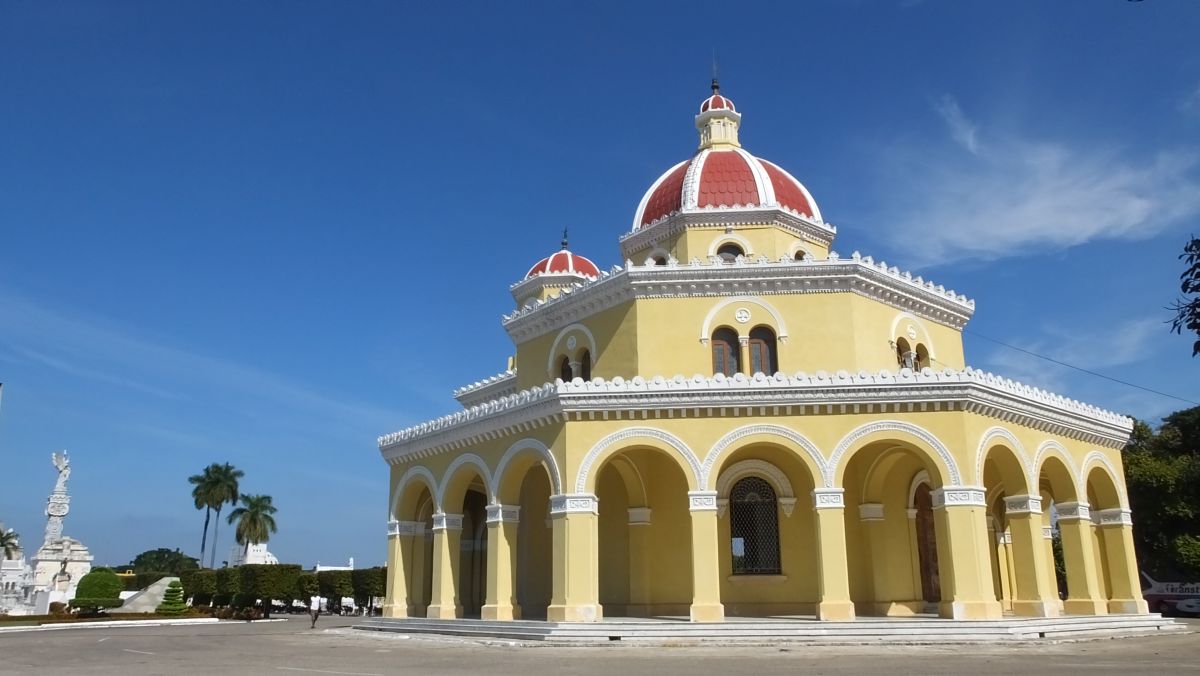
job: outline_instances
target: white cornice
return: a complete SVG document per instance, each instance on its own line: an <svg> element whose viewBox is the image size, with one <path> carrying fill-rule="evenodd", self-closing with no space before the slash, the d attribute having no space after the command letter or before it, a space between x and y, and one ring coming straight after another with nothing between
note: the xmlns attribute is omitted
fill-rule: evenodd
<svg viewBox="0 0 1200 676"><path fill-rule="evenodd" d="M516 372L511 369L501 374L496 375L457 389L453 391L453 397L465 407L469 407L511 394L515 392Z"/></svg>
<svg viewBox="0 0 1200 676"><path fill-rule="evenodd" d="M686 229L723 228L745 225L775 225L809 241L821 243L826 248L831 245L837 231L836 226L806 216L797 211L780 206L762 207L736 206L723 206L689 207L685 205L684 209L668 215L624 235L619 240L621 250L625 256L671 238Z"/></svg>
<svg viewBox="0 0 1200 676"><path fill-rule="evenodd" d="M827 415L961 410L1109 448L1120 448L1126 443L1133 424L1129 418L982 371L970 369L909 371L850 374L846 372L765 376L684 376L583 381L548 383L378 438L379 448L389 464L429 455L571 419L634 419L747 415Z"/></svg>
<svg viewBox="0 0 1200 676"><path fill-rule="evenodd" d="M634 298L693 297L716 297L730 295L775 295L846 292L861 295L956 329L961 329L974 313L974 301L945 288L856 252L848 259L841 259L835 251L825 259L797 261L786 257L774 262L764 257L751 259L741 258L731 264L714 257L706 261L694 259L685 264L673 261L664 266L651 264L640 266L628 261L626 267L603 272L598 280L566 289L560 295L529 305L503 317L502 324L516 344L553 331Z"/></svg>

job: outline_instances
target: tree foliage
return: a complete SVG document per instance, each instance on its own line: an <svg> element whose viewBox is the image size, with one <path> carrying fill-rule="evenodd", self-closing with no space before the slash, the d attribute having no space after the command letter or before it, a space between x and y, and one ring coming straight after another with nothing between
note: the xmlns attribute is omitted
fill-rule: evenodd
<svg viewBox="0 0 1200 676"><path fill-rule="evenodd" d="M3 553L3 558L7 560L15 559L17 554L20 550L19 540L19 536L12 528L4 529L0 526L0 549Z"/></svg>
<svg viewBox="0 0 1200 676"><path fill-rule="evenodd" d="M71 607L94 612L107 608L119 607L123 602L120 598L120 594L123 589L123 583L117 574L111 569L104 567L97 567L82 577L77 587L75 597L70 602Z"/></svg>
<svg viewBox="0 0 1200 676"><path fill-rule="evenodd" d="M236 541L243 546L267 542L271 534L277 532L276 524L273 515L277 512L277 508L273 506L271 496L267 495L241 495L242 505L229 514L228 520L230 524L237 523L236 530Z"/></svg>
<svg viewBox="0 0 1200 676"><path fill-rule="evenodd" d="M183 553L177 549L159 548L152 550L148 550L136 556L128 566L136 573L159 572L166 573L172 576L179 576L184 570L194 570L200 567L198 560Z"/></svg>
<svg viewBox="0 0 1200 676"><path fill-rule="evenodd" d="M354 591L351 570L325 570L317 573L320 595L326 598L330 607L341 607L342 597L353 597Z"/></svg>
<svg viewBox="0 0 1200 676"><path fill-rule="evenodd" d="M1180 286L1183 296L1170 307L1175 313L1172 323L1172 330L1177 333L1182 333L1184 328L1200 337L1200 238L1193 237L1188 243L1179 258L1185 261L1187 267L1180 276L1181 282ZM1193 357L1200 353L1200 338L1193 343Z"/></svg>
<svg viewBox="0 0 1200 676"><path fill-rule="evenodd" d="M239 575L239 592L252 602L256 602L263 608L264 616L269 616L271 600L291 601L298 586L301 567L295 564L249 564L240 566L236 569Z"/></svg>
<svg viewBox="0 0 1200 676"><path fill-rule="evenodd" d="M381 567L356 569L351 572L353 595L357 606L373 606L373 598L385 596L386 592L386 567Z"/></svg>
<svg viewBox="0 0 1200 676"><path fill-rule="evenodd" d="M319 595L319 584L317 574L313 573L301 573L297 579L296 595L294 599L302 601L307 605L311 597Z"/></svg>
<svg viewBox="0 0 1200 676"><path fill-rule="evenodd" d="M1157 579L1200 579L1200 407L1174 412L1165 418L1160 429L1155 433L1145 422L1136 421L1132 437L1123 454L1129 498L1136 523L1134 530L1135 545L1142 569Z"/></svg>

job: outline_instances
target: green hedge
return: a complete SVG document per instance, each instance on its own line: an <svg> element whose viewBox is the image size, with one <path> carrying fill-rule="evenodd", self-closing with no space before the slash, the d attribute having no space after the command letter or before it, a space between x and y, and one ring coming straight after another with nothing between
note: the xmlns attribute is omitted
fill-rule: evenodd
<svg viewBox="0 0 1200 676"><path fill-rule="evenodd" d="M184 599L183 592L183 587L179 581L171 581L165 592L163 600L156 609L157 613L170 616L183 615L187 610L187 605Z"/></svg>
<svg viewBox="0 0 1200 676"><path fill-rule="evenodd" d="M320 596L326 598L330 607L340 607L342 597L353 597L354 591L351 570L326 570L317 573Z"/></svg>
<svg viewBox="0 0 1200 676"><path fill-rule="evenodd" d="M294 596L300 575L301 567L296 564L247 564L237 568L239 579L239 589L242 594L251 600L251 605L256 599L263 609L264 616L269 616L271 600L290 601Z"/></svg>
<svg viewBox="0 0 1200 676"><path fill-rule="evenodd" d="M143 572L130 576L120 576L124 586L124 591L141 591L164 577L172 575L166 572Z"/></svg>
<svg viewBox="0 0 1200 676"><path fill-rule="evenodd" d="M371 568L356 569L351 572L353 595L357 606L373 606L373 599L386 595L386 567L373 567Z"/></svg>
<svg viewBox="0 0 1200 676"><path fill-rule="evenodd" d="M120 598L120 594L124 586L119 576L109 568L97 567L82 577L77 588L75 598L70 601L70 606L77 609L96 611L105 608L119 607L123 602Z"/></svg>
<svg viewBox="0 0 1200 676"><path fill-rule="evenodd" d="M295 599L303 602L307 608L312 597L319 595L319 581L316 573L301 573L297 579L297 587L295 593Z"/></svg>

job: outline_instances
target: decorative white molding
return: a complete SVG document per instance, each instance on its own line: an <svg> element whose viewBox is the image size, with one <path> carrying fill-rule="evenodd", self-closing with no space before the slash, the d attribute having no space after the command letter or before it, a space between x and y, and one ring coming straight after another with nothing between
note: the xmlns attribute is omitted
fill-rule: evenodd
<svg viewBox="0 0 1200 676"><path fill-rule="evenodd" d="M948 485L957 486L962 484L961 475L956 462L949 450L935 435L921 427L910 423L894 420L884 420L865 424L846 435L838 444L826 465L824 481L827 488L835 485L836 476L843 456L861 439L877 432L885 432L906 434L915 437L922 442L940 458L948 474L945 480Z"/></svg>
<svg viewBox="0 0 1200 676"><path fill-rule="evenodd" d="M594 494L582 493L552 495L550 499L550 515L555 516L574 514L589 514L598 515L598 499Z"/></svg>
<svg viewBox="0 0 1200 676"><path fill-rule="evenodd" d="M713 325L716 315L729 306L738 304L747 305L754 305L762 308L770 317L773 322L764 324L771 327L780 341L786 342L788 335L788 330L782 314L763 298L748 296L733 296L719 301L707 313L700 329L699 340L706 343L712 335ZM735 316L735 321L742 324L748 323L752 317L747 309L745 321L739 316ZM736 313L740 313L746 308L740 308ZM748 335L740 337L748 341ZM756 325L765 323L760 321Z"/></svg>
<svg viewBox="0 0 1200 676"><path fill-rule="evenodd" d="M1007 487L1011 490L1033 490L1028 487L1036 487L1038 483L1035 479L1032 462L1020 441L1012 432L1005 428L997 426L988 429L982 435L976 451L976 464L975 481L977 485L984 485L984 465L988 451L1000 441L1014 452L1022 466L1022 469L1026 483L1025 487Z"/></svg>
<svg viewBox="0 0 1200 676"><path fill-rule="evenodd" d="M651 524L652 510L648 507L635 507L627 509L628 521L628 525L633 526L647 526Z"/></svg>
<svg viewBox="0 0 1200 676"><path fill-rule="evenodd" d="M797 446L812 462L820 476L824 476L825 468L825 460L816 445L795 430L780 425L762 424L742 426L729 432L716 443L707 454L702 465L702 486L710 486L713 478L712 473L716 464L728 449L747 437L758 435L779 437ZM795 496L791 491L790 482L787 482L788 496ZM717 491L723 494L728 493L717 486ZM733 467L725 469L722 475L727 474ZM777 490L782 491L781 486L776 486ZM815 483L818 477L813 477Z"/></svg>
<svg viewBox="0 0 1200 676"><path fill-rule="evenodd" d="M863 503L859 505L859 517L861 521L880 521L884 520L884 505L880 503Z"/></svg>
<svg viewBox="0 0 1200 676"><path fill-rule="evenodd" d="M494 399L509 395L516 391L516 371L509 370L502 373L454 390L453 397L466 408Z"/></svg>
<svg viewBox="0 0 1200 676"><path fill-rule="evenodd" d="M917 518L919 510L914 508L909 508L905 510L907 518L911 520L915 520Z"/></svg>
<svg viewBox="0 0 1200 676"><path fill-rule="evenodd" d="M402 537L414 537L424 535L425 529L425 523L418 521L389 521L389 536Z"/></svg>
<svg viewBox="0 0 1200 676"><path fill-rule="evenodd" d="M389 512L389 519L393 519L398 516L397 512L400 501L408 487L408 484L414 480L422 480L428 489L436 511L440 511L440 505L438 501L438 482L432 472L423 466L415 466L410 468L402 475L393 492Z"/></svg>
<svg viewBox="0 0 1200 676"><path fill-rule="evenodd" d="M490 524L497 523L518 523L521 509L520 506L512 505L490 504L486 506L486 523Z"/></svg>
<svg viewBox="0 0 1200 676"><path fill-rule="evenodd" d="M1131 510L1120 508L1101 509L1093 512L1098 518L1098 525L1102 527L1121 526L1133 526Z"/></svg>
<svg viewBox="0 0 1200 676"><path fill-rule="evenodd" d="M1052 439L1048 439L1040 443L1034 455L1031 476L1036 478L1039 482L1044 473L1043 468L1045 461L1050 457L1054 457L1061 461L1067 470L1077 496L1086 495L1085 491L1081 492L1081 475L1070 452L1058 441ZM1127 441L1129 432L1132 431L1132 420L1128 418L1129 428L1124 435Z"/></svg>
<svg viewBox="0 0 1200 676"><path fill-rule="evenodd" d="M689 511L718 511L717 499L718 495L715 491L688 491L689 507Z"/></svg>
<svg viewBox="0 0 1200 676"><path fill-rule="evenodd" d="M559 346L566 337L573 332L578 332L586 338L587 342L586 346L594 363L598 353L596 341L592 333L584 324L576 322L561 329L553 342L548 354L547 369L548 380L553 380L559 376L557 362L564 356L570 357L575 355L567 355L559 351ZM568 346L567 350L574 353L575 347ZM573 363L573 369L577 369Z"/></svg>
<svg viewBox="0 0 1200 676"><path fill-rule="evenodd" d="M670 239L687 230L723 230L747 226L775 226L807 241L821 244L825 248L831 245L836 231L835 225L824 222L816 215L809 217L793 209L777 205L762 207L711 207L697 209L695 205L688 205L685 201L683 210L674 212L623 235L620 240L622 255L628 259L633 253ZM695 171L697 162L693 161L685 176L684 185L688 186L689 177L700 175ZM702 162L704 157L701 153L695 159Z"/></svg>
<svg viewBox="0 0 1200 676"><path fill-rule="evenodd" d="M1087 480L1093 464L1099 464L1107 471L1108 477L1115 486L1122 507L1129 507L1125 484L1123 478L1124 474L1116 468L1107 455L1100 451L1092 451L1086 455L1083 461L1079 475L1079 496L1087 495Z"/></svg>
<svg viewBox="0 0 1200 676"><path fill-rule="evenodd" d="M903 412L925 410L957 410L1002 419L1014 424L1113 448L1123 447L1133 426L1131 419L971 368L962 371L926 369L919 373L906 369L874 373L827 372L724 377L703 375L602 380L548 383L378 438L381 454L392 464L464 447L476 441L561 422L565 416L601 412L673 411L738 407L762 407L771 412L802 406L814 413L834 415L872 409L882 412ZM826 466L825 485L832 485L833 459ZM901 425L895 431L914 430L904 423L873 423Z"/></svg>
<svg viewBox="0 0 1200 676"><path fill-rule="evenodd" d="M717 507L718 517L723 518L728 510L728 506L729 500L726 498L722 498L718 497L716 501Z"/></svg>
<svg viewBox="0 0 1200 676"><path fill-rule="evenodd" d="M775 262L764 258L743 258L731 265L720 261L694 259L686 264L637 266L631 262L625 267L602 272L598 279L574 285L557 295L521 308L503 317L502 323L515 343L520 344L530 339L556 331L574 322L635 298L690 297L716 297L728 295L734 281L742 293L749 296L761 296L818 293L855 293L943 325L961 329L974 311L974 302L956 293L855 253L850 259L842 259L832 251L826 259L797 261L787 257Z"/></svg>
<svg viewBox="0 0 1200 676"><path fill-rule="evenodd" d="M812 491L814 503L814 509L818 510L825 509L844 509L845 505L844 500L844 488L817 488Z"/></svg>
<svg viewBox="0 0 1200 676"><path fill-rule="evenodd" d="M617 446L630 439L647 438L658 440L674 451L675 455L691 469L691 478L697 486L701 486L702 468L696 456L686 444L676 436L659 429L643 427L634 427L621 430L605 437L596 443L582 460L575 484L575 493L584 493L587 489L588 478L598 458L611 447Z"/></svg>
<svg viewBox="0 0 1200 676"><path fill-rule="evenodd" d="M747 459L735 463L722 471L716 483L716 492L719 497L727 499L732 488L739 480L749 476L757 476L768 482L776 492L777 499L790 499L795 497L791 483L784 472L775 465L767 461L758 459Z"/></svg>
<svg viewBox="0 0 1200 676"><path fill-rule="evenodd" d="M798 500L794 497L782 497L777 499L780 508L786 517L791 517L794 511L795 506ZM720 505L718 505L719 509L720 512Z"/></svg>
<svg viewBox="0 0 1200 676"><path fill-rule="evenodd" d="M1053 539L1053 528L1048 526L1042 528L1042 535L1044 539L1049 540Z"/></svg>
<svg viewBox="0 0 1200 676"><path fill-rule="evenodd" d="M1091 515L1089 504L1079 502L1063 502L1054 504L1057 512L1059 522L1084 521L1091 521Z"/></svg>
<svg viewBox="0 0 1200 676"><path fill-rule="evenodd" d="M933 508L944 508L964 506L977 507L986 507L985 497L986 493L982 487L974 486L956 486L939 488L932 491Z"/></svg>
<svg viewBox="0 0 1200 676"><path fill-rule="evenodd" d="M433 519L432 531L461 530L463 523L463 514L451 514L440 512L435 512L432 517Z"/></svg>
<svg viewBox="0 0 1200 676"><path fill-rule="evenodd" d="M1004 545L1012 545L1012 537L1010 531L1004 531L1002 532L996 533L996 538L997 544Z"/></svg>
<svg viewBox="0 0 1200 676"><path fill-rule="evenodd" d="M509 463L519 454L526 451L533 451L541 457L549 475L552 495L562 493L562 478L558 464L551 450L541 441L531 438L524 438L513 443L505 452L497 465L496 471L493 477L494 482L491 489L493 495L499 496L500 486Z"/></svg>
<svg viewBox="0 0 1200 676"><path fill-rule="evenodd" d="M1007 496L1004 498L1006 514L1033 514L1038 515L1042 514L1042 501L1039 496L1025 495L1021 495Z"/></svg>
<svg viewBox="0 0 1200 676"><path fill-rule="evenodd" d="M911 510L915 505L915 501L916 491L922 483L932 486L928 471L923 469L915 474L910 484L907 495L907 500L906 504Z"/></svg>

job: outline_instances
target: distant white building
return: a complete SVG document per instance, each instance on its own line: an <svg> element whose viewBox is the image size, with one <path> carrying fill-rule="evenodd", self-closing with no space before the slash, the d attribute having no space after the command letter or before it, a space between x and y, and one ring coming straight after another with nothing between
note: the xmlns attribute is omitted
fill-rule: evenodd
<svg viewBox="0 0 1200 676"><path fill-rule="evenodd" d="M315 567L315 572L319 572L329 570L355 570L354 558L350 557L347 565L343 566L333 565L323 565L318 561Z"/></svg>
<svg viewBox="0 0 1200 676"><path fill-rule="evenodd" d="M231 548L229 562L229 566L239 566L245 564L258 564L275 565L279 563L275 555L269 552L265 543L258 543L256 544L251 544L245 547L238 545Z"/></svg>

